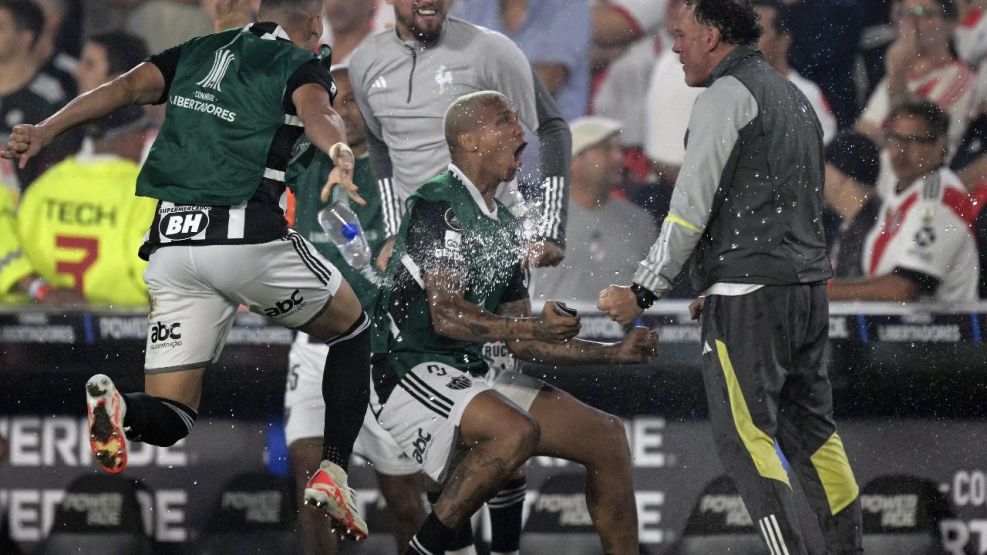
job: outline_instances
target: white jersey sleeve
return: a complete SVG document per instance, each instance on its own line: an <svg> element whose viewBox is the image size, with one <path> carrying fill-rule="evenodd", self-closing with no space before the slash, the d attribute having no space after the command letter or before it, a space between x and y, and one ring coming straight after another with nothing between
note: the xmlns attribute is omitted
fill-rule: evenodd
<svg viewBox="0 0 987 555"><path fill-rule="evenodd" d="M889 84L886 76L878 83L870 97L864 110L859 117L860 120L870 123L879 127L883 125L890 112Z"/></svg>
<svg viewBox="0 0 987 555"><path fill-rule="evenodd" d="M668 50L659 56L647 90L644 109L646 122L644 140L645 154L651 159L661 163L681 166L685 156L685 136L695 101L704 89L689 87L685 82L684 72L674 53Z"/></svg>
<svg viewBox="0 0 987 555"><path fill-rule="evenodd" d="M813 108L822 127L824 144L828 144L830 140L835 137L837 129L837 123L833 114L825 98L821 89L812 81L792 70L788 76L792 83L796 85L806 97Z"/></svg>

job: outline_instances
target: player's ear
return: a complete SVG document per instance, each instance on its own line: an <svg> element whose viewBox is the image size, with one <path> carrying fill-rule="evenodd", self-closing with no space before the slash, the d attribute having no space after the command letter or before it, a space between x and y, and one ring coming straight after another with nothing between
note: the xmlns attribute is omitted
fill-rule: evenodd
<svg viewBox="0 0 987 555"><path fill-rule="evenodd" d="M462 151L467 152L476 152L479 148L474 134L469 132L462 132L457 135L457 141Z"/></svg>

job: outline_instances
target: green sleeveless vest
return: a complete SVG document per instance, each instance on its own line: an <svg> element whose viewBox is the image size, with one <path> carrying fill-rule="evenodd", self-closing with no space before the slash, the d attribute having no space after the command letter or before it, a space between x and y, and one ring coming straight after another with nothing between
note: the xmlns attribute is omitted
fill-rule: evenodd
<svg viewBox="0 0 987 555"><path fill-rule="evenodd" d="M425 291L413 281L395 279L408 270L403 258L407 257L406 242L411 217L406 215L400 228L388 266L385 282L373 314L374 324L372 351L376 354L387 354L391 366L400 378L411 368L419 363L435 361L444 363L475 375L484 375L488 367L482 355L483 341L460 341L441 336L434 331ZM503 204L497 202L497 219L490 218L481 210L465 186L449 171L425 183L408 200L408 215L418 201L448 202L461 229L460 248L467 272L464 299L491 313L496 310L519 265L524 246L519 222ZM407 286L416 289L407 306L407 315L397 330L390 312L393 300L409 297L410 291L395 291L394 283L411 283Z"/></svg>
<svg viewBox="0 0 987 555"><path fill-rule="evenodd" d="M166 118L137 180L137 194L182 204L221 205L237 205L252 197L264 176L283 183L285 168L266 168L266 162L275 135L284 124L301 125L296 116L286 116L283 105L283 96L288 79L299 67L316 57L285 39L266 40L251 32L235 29L193 39L183 44L177 70L168 92Z"/></svg>

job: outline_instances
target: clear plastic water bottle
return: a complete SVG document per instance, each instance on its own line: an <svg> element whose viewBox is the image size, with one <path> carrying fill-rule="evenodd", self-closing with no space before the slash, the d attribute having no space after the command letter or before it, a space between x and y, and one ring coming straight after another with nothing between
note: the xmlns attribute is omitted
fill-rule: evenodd
<svg viewBox="0 0 987 555"><path fill-rule="evenodd" d="M357 269L362 269L369 266L371 259L370 249L361 225L357 217L344 201L338 201L333 203L319 212L318 219L320 225L338 249L348 264Z"/></svg>

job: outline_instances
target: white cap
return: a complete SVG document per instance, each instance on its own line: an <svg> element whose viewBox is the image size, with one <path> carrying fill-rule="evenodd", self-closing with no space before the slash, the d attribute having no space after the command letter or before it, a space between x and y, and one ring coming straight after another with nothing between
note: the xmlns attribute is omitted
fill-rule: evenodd
<svg viewBox="0 0 987 555"><path fill-rule="evenodd" d="M622 123L614 119L600 116L585 116L575 120L569 125L572 137L572 157L577 156L585 150L601 143L613 135L621 131Z"/></svg>

